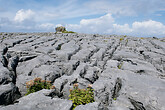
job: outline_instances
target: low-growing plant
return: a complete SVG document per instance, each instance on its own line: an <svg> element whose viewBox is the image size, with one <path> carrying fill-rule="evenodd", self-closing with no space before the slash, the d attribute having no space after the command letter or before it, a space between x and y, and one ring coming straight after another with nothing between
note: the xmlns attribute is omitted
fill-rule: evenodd
<svg viewBox="0 0 165 110"><path fill-rule="evenodd" d="M94 102L95 101L94 99L94 95L93 91L95 90L93 90L91 85L87 85L89 86L85 89L80 89L78 88L78 84L74 84L73 89L74 90L70 89L70 96L69 94L70 99L68 100L72 100L73 106L73 110L74 110L76 106L81 105L83 105Z"/></svg>
<svg viewBox="0 0 165 110"><path fill-rule="evenodd" d="M122 62L118 65L118 69L121 69L122 65L123 67L123 62Z"/></svg>
<svg viewBox="0 0 165 110"><path fill-rule="evenodd" d="M124 40L124 38L120 38L120 41Z"/></svg>
<svg viewBox="0 0 165 110"><path fill-rule="evenodd" d="M61 32L64 33L74 33L76 32L70 31L65 31L67 30Z"/></svg>
<svg viewBox="0 0 165 110"><path fill-rule="evenodd" d="M126 43L128 43L128 39L126 39Z"/></svg>
<svg viewBox="0 0 165 110"><path fill-rule="evenodd" d="M36 78L33 80L29 80L31 81L26 82L27 93L24 95L27 95L31 93L36 92L43 89L52 89L56 87L52 86L50 81L46 81L41 79L42 78Z"/></svg>

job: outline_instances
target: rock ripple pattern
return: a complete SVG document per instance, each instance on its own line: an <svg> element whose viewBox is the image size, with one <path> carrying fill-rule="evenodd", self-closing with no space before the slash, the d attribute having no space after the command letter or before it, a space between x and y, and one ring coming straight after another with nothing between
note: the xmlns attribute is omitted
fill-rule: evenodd
<svg viewBox="0 0 165 110"><path fill-rule="evenodd" d="M2 33L0 36L0 104L0 110L67 110L72 110L72 103L69 99L69 90L73 88L74 83L78 83L80 89L85 89L91 83L94 93L95 102L84 105L80 105L75 108L75 110L165 110L165 38L143 38L127 36L108 35L68 33ZM26 82L32 80L37 77L39 77L45 80L49 80L55 87L55 89L49 90L44 89L34 93L25 96L27 90L26 87Z"/></svg>

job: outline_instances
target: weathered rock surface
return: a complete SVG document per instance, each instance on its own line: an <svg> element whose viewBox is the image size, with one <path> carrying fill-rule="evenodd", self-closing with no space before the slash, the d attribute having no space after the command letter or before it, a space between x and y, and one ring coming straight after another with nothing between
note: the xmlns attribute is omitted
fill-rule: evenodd
<svg viewBox="0 0 165 110"><path fill-rule="evenodd" d="M14 76L14 74L8 70L8 69L3 66L1 62L0 65L0 83L1 85L6 84L10 83L8 82L13 82Z"/></svg>
<svg viewBox="0 0 165 110"><path fill-rule="evenodd" d="M66 31L66 28L62 26L58 27L55 28L56 32L61 32Z"/></svg>
<svg viewBox="0 0 165 110"><path fill-rule="evenodd" d="M45 89L42 90L35 93L33 93L27 96L25 96L17 100L17 103L13 104L15 105L10 105L5 107L1 107L0 109L3 110L55 110L53 109L58 110L70 110L70 109L72 106L72 102L68 100L64 99L55 98L51 99L51 97L45 95L49 95L50 91L51 90L43 90Z"/></svg>
<svg viewBox="0 0 165 110"><path fill-rule="evenodd" d="M21 95L18 89L13 83L8 83L10 84L0 85L0 105L3 105L12 104L16 99L20 98Z"/></svg>
<svg viewBox="0 0 165 110"><path fill-rule="evenodd" d="M81 105L77 106L74 110L98 110L99 108L99 103L97 102L92 102L94 103L90 103L85 105Z"/></svg>
<svg viewBox="0 0 165 110"><path fill-rule="evenodd" d="M70 110L72 107L72 102L68 100L69 98L69 89L72 89L74 83L78 83L80 88L85 89L91 83L94 91L95 102L84 105L80 105L75 108L75 110L165 110L165 42L165 38L143 38L118 36L114 35L101 35L79 34L66 34L44 33L3 33L0 37L0 106L0 110L33 110L31 109L40 110L46 110L44 109L53 110ZM42 90L24 97L26 93L26 82L35 78L39 77L46 80L50 80L55 87L54 91L52 90ZM7 105L13 103L13 105Z"/></svg>

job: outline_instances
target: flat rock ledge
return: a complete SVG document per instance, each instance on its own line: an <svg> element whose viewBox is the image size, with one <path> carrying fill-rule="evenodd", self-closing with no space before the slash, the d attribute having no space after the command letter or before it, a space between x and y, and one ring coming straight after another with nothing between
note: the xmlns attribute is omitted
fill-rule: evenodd
<svg viewBox="0 0 165 110"><path fill-rule="evenodd" d="M143 38L127 36L108 35L88 34L80 34L76 33L72 34L68 33L63 34L47 33L1 33L0 36L0 110L72 110L72 101L69 100L69 90L73 88L74 83L79 83L79 88L84 89L91 83L94 93L95 102L84 105L80 105L75 108L75 110L165 110L165 38ZM26 82L37 77L50 81L55 87L55 89L49 90L44 89L26 96Z"/></svg>

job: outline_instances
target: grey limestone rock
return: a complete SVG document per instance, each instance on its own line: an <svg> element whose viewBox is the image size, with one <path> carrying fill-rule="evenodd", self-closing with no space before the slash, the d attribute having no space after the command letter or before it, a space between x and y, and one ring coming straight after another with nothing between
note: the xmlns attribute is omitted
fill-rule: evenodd
<svg viewBox="0 0 165 110"><path fill-rule="evenodd" d="M60 110L70 110L71 106L72 106L72 102L68 100L64 99L56 98L52 98L46 95L48 94L52 91L48 90L44 90L44 89L35 93L30 94L21 98L16 101L18 102L13 105L10 105L5 107L1 107L0 109L3 110L23 110L21 109L28 110L46 110L44 109L51 110L55 110L53 109Z"/></svg>
<svg viewBox="0 0 165 110"><path fill-rule="evenodd" d="M7 84L14 81L14 76L16 76L5 67L1 64L3 63L0 63L0 84Z"/></svg>
<svg viewBox="0 0 165 110"><path fill-rule="evenodd" d="M14 57L9 59L9 63L8 66L9 70L16 72L16 68L17 66L19 61L19 57L17 56Z"/></svg>
<svg viewBox="0 0 165 110"><path fill-rule="evenodd" d="M6 105L14 103L15 100L19 98L21 97L19 96L21 96L19 91L18 88L19 87L17 87L12 83L8 83L10 84L0 85L0 105Z"/></svg>
<svg viewBox="0 0 165 110"><path fill-rule="evenodd" d="M2 55L5 55L7 53L8 49L8 47L5 47L3 50Z"/></svg>
<svg viewBox="0 0 165 110"><path fill-rule="evenodd" d="M61 75L62 77L62 71L55 65L41 65L40 67L36 68L33 69L31 75L31 76L43 78L41 79L49 81L53 82L55 81L55 79L59 78Z"/></svg>
<svg viewBox="0 0 165 110"><path fill-rule="evenodd" d="M92 102L94 103L90 103L85 105L81 105L77 106L74 110L98 110L99 108L99 103L97 102Z"/></svg>
<svg viewBox="0 0 165 110"><path fill-rule="evenodd" d="M6 67L8 66L8 61L6 57L2 55L0 61L1 59L1 62L5 68Z"/></svg>
<svg viewBox="0 0 165 110"><path fill-rule="evenodd" d="M19 89L19 91L21 94L21 96L23 96L27 93L26 82L34 79L36 77L31 76L27 76L23 74L19 75L18 74L16 81L16 85Z"/></svg>
<svg viewBox="0 0 165 110"><path fill-rule="evenodd" d="M69 90L73 89L73 85L77 83L80 89L86 89L90 83L94 91L94 96L95 102L84 105L80 105L75 108L78 110L88 109L95 110L165 110L165 93L165 38L143 38L127 36L126 37L117 35L101 35L70 33L3 33L3 39L0 44L0 85L1 99L0 103L4 104L0 106L0 110L23 110L21 109L30 110L34 109L37 110L46 110L44 109L53 110L72 110L72 102L68 100L70 94ZM32 80L37 77L51 81L52 85L56 88L52 90L43 90L24 96L27 93L26 82ZM21 98L15 101L13 101L21 96ZM7 105L11 103L15 103L12 105Z"/></svg>
<svg viewBox="0 0 165 110"><path fill-rule="evenodd" d="M129 98L130 102L131 102L135 109L136 110L146 110L142 103L134 100L134 99Z"/></svg>

